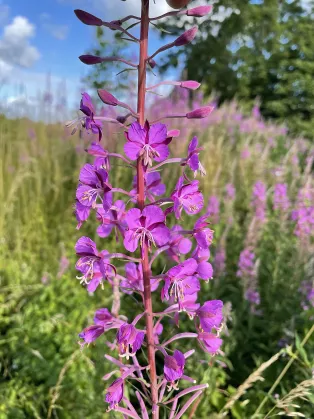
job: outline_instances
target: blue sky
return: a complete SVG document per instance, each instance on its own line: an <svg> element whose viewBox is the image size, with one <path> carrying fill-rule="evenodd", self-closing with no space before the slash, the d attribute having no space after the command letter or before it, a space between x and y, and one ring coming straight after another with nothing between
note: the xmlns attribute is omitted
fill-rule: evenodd
<svg viewBox="0 0 314 419"><path fill-rule="evenodd" d="M66 80L68 100L72 107L75 99L79 100L79 87L80 79L88 72L88 68L78 60L78 56L86 52L95 42L95 28L83 25L75 16L73 12L74 8L80 8L95 14L104 20L113 20L130 13L139 15L140 0L128 0L124 2L119 0L0 0L0 95L2 102L6 100L11 103L21 96L34 99L39 92L45 90L49 73L52 92L63 87L62 83ZM163 13L169 10L165 0L157 0L157 4L152 6L151 15ZM162 44L157 34L153 34L150 43L150 48L152 52Z"/></svg>

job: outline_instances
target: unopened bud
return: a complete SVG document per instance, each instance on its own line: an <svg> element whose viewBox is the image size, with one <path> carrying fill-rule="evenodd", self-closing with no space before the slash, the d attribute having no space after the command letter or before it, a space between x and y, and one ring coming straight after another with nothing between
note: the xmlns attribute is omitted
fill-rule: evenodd
<svg viewBox="0 0 314 419"><path fill-rule="evenodd" d="M201 84L195 81L184 81L181 83L181 87L183 88L192 89L190 90L195 90L199 88Z"/></svg>
<svg viewBox="0 0 314 419"><path fill-rule="evenodd" d="M179 136L180 134L180 130L176 129L172 130L171 130L167 132L167 137L175 138Z"/></svg>
<svg viewBox="0 0 314 419"><path fill-rule="evenodd" d="M112 94L107 91L102 89L98 89L98 95L99 97L102 101L104 103L111 106L117 106L119 102Z"/></svg>
<svg viewBox="0 0 314 419"><path fill-rule="evenodd" d="M201 119L206 117L210 115L214 108L213 106L208 106L197 109L196 109L186 114L186 117L189 119Z"/></svg>
<svg viewBox="0 0 314 419"><path fill-rule="evenodd" d="M188 16L199 17L203 17L209 14L212 10L212 6L200 6L193 8L186 11L185 14Z"/></svg>
<svg viewBox="0 0 314 419"><path fill-rule="evenodd" d="M97 56L89 55L81 55L79 58L82 63L89 65L98 64L103 62L103 58Z"/></svg>
<svg viewBox="0 0 314 419"><path fill-rule="evenodd" d="M198 27L196 26L186 31L174 41L174 45L178 47L178 46L182 46L187 44L191 42L195 37L198 30Z"/></svg>
<svg viewBox="0 0 314 419"><path fill-rule="evenodd" d="M75 9L74 12L79 20L83 23L87 25L96 26L102 26L103 23L101 19L85 11L79 9Z"/></svg>
<svg viewBox="0 0 314 419"><path fill-rule="evenodd" d="M156 65L156 61L153 59L149 59L148 62L149 66L153 69Z"/></svg>

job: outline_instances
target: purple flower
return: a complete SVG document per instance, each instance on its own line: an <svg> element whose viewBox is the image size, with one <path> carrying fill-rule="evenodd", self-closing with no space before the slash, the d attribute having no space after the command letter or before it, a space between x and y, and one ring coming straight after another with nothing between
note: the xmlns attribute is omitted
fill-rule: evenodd
<svg viewBox="0 0 314 419"><path fill-rule="evenodd" d="M260 295L258 291L250 288L246 290L245 295L245 299L250 302L250 303L252 306L259 305L260 303Z"/></svg>
<svg viewBox="0 0 314 419"><path fill-rule="evenodd" d="M100 283L102 283L103 279L109 279L115 276L115 267L111 264L103 259L108 255L108 252L104 251L100 253L97 250L96 245L90 238L86 237L81 237L77 242L75 246L76 254L80 257L76 264L76 269L83 273L82 277L78 277L82 283L87 285L87 290L90 292L94 292Z"/></svg>
<svg viewBox="0 0 314 419"><path fill-rule="evenodd" d="M102 169L97 170L93 165L89 164L85 164L81 170L79 178L80 183L78 186L76 193L76 197L79 202L86 207L95 208L98 198L103 199L103 205L105 209L109 209L111 204L107 203L112 199L111 196L111 186L107 183L108 179L108 174L106 170Z"/></svg>
<svg viewBox="0 0 314 419"><path fill-rule="evenodd" d="M169 154L169 150L168 145L171 140L167 136L167 130L166 125L159 123L150 126L147 120L143 128L138 122L132 123L126 135L127 141L124 146L125 155L132 160L137 160L139 156L143 156L143 161L145 166L152 165L152 160L159 162L161 162L167 158Z"/></svg>
<svg viewBox="0 0 314 419"><path fill-rule="evenodd" d="M161 294L162 300L168 300L170 299L178 303L180 312L183 310L182 302L183 303L187 295L194 294L200 290L200 286L199 281L197 277L197 272L198 266L196 260L192 258L190 258L180 264L175 266L168 271L165 277L165 281L164 286Z"/></svg>
<svg viewBox="0 0 314 419"><path fill-rule="evenodd" d="M224 247L223 246L219 246L216 251L214 262L215 273L220 274L224 273L224 272L226 268L226 252Z"/></svg>
<svg viewBox="0 0 314 419"><path fill-rule="evenodd" d="M183 177L180 177L174 191L171 196L174 202L174 206L173 207L176 218L178 219L181 217L181 213L183 208L188 215L193 215L201 211L204 204L203 194L198 190L199 182L195 180L188 184L184 185L184 181Z"/></svg>
<svg viewBox="0 0 314 419"><path fill-rule="evenodd" d="M194 176L196 176L197 172L200 171L201 175L206 175L206 171L200 162L199 157L199 152L204 149L199 147L198 146L198 140L196 136L191 140L191 141L188 147L188 156L186 160L186 163L194 173Z"/></svg>
<svg viewBox="0 0 314 419"><path fill-rule="evenodd" d="M217 354L223 342L218 336L212 333L204 332L202 332L198 334L198 340L200 344L203 349L204 350L212 355L213 355Z"/></svg>
<svg viewBox="0 0 314 419"><path fill-rule="evenodd" d="M93 164L96 168L97 169L104 169L109 171L110 169L110 161L108 155L108 151L104 150L100 145L101 144L95 143L93 142L90 147L91 148L87 149L87 153L95 157Z"/></svg>
<svg viewBox="0 0 314 419"><path fill-rule="evenodd" d="M169 249L167 251L168 256L172 259L178 263L180 263L180 259L179 259L181 255L184 255L190 252L192 246L192 242L188 239L183 236L180 232L182 229L182 227L178 225L174 225L170 231Z"/></svg>
<svg viewBox="0 0 314 419"><path fill-rule="evenodd" d="M228 183L228 185L227 183L225 187L226 193L226 197L230 200L234 200L235 196L236 190L232 183Z"/></svg>
<svg viewBox="0 0 314 419"><path fill-rule="evenodd" d="M274 210L288 211L290 204L289 199L287 195L287 188L288 190L287 184L286 184L279 183L275 185L274 192Z"/></svg>
<svg viewBox="0 0 314 419"><path fill-rule="evenodd" d="M84 92L86 93L82 93L82 96L80 104L80 109L83 114L85 114L85 117L81 118L81 124L84 129L85 127L87 131L91 130L93 134L98 134L99 138L99 141L101 141L102 135L102 126L100 122L94 120L95 111L91 98L88 93Z"/></svg>
<svg viewBox="0 0 314 419"><path fill-rule="evenodd" d="M80 338L84 340L84 344L88 344L91 343L108 330L115 328L119 328L122 323L122 321L113 317L107 308L102 308L95 312L94 320L94 324L84 329L79 335Z"/></svg>
<svg viewBox="0 0 314 419"><path fill-rule="evenodd" d="M173 356L167 355L165 355L164 366L164 375L167 381L168 381L173 385L176 383L174 382L178 380L182 377L184 370L185 362L185 358L183 354L183 353L178 350L175 350Z"/></svg>
<svg viewBox="0 0 314 419"><path fill-rule="evenodd" d="M252 252L250 248L245 248L240 254L238 265L238 270L236 275L239 277L255 277L256 274L255 269L255 265L254 261L255 259L255 255L253 251Z"/></svg>
<svg viewBox="0 0 314 419"><path fill-rule="evenodd" d="M263 221L265 220L266 204L266 187L264 183L260 181L257 181L253 187L252 200L252 205L255 211L255 215L258 220Z"/></svg>
<svg viewBox="0 0 314 419"><path fill-rule="evenodd" d="M219 219L220 205L219 199L215 195L211 195L209 199L207 208L207 212L208 216L213 217L214 222L216 222L217 223Z"/></svg>
<svg viewBox="0 0 314 419"><path fill-rule="evenodd" d="M83 222L87 220L90 214L91 207L86 207L88 206L83 205L77 200L75 205L75 209L74 211L77 221L78 221L77 228L78 230L82 226Z"/></svg>
<svg viewBox="0 0 314 419"><path fill-rule="evenodd" d="M128 262L125 266L126 279L120 282L120 286L125 294L130 294L134 291L139 291L144 292L144 287L143 276L142 265L133 263L134 262ZM157 280L152 279L150 280L151 286L151 291L155 291L158 287L158 283Z"/></svg>
<svg viewBox="0 0 314 419"><path fill-rule="evenodd" d="M83 339L86 344L92 343L94 341L100 336L104 333L104 327L100 325L91 325L84 329L79 335L80 338Z"/></svg>
<svg viewBox="0 0 314 419"><path fill-rule="evenodd" d="M200 322L200 326L201 330L207 332L211 332L212 328L218 329L220 328L223 320L223 312L222 314L223 302L220 300L212 300L204 303L196 312Z"/></svg>
<svg viewBox="0 0 314 419"><path fill-rule="evenodd" d="M97 228L97 232L100 237L108 237L111 233L114 228L116 235L117 242L119 238L118 234L118 230L121 234L123 238L126 227L126 224L124 220L125 216L125 204L123 200L118 200L111 206L109 211L105 211L103 208L99 208L97 212L97 220L101 221L101 225Z"/></svg>
<svg viewBox="0 0 314 419"><path fill-rule="evenodd" d="M160 323L158 323L157 326L154 327L154 341L155 345L158 345L159 343L159 336L162 334L163 330L163 325Z"/></svg>
<svg viewBox="0 0 314 419"><path fill-rule="evenodd" d="M105 401L110 404L109 405L109 410L114 409L118 406L123 397L124 391L124 382L122 378L118 378L110 385L106 391Z"/></svg>
<svg viewBox="0 0 314 419"><path fill-rule="evenodd" d="M145 242L149 248L153 245L164 246L169 240L170 235L169 230L165 225L165 216L161 208L154 205L146 206L141 212L138 208L131 208L127 213L125 219L128 229L125 234L124 245L128 251L133 252L137 249L139 240L142 247Z"/></svg>
<svg viewBox="0 0 314 419"><path fill-rule="evenodd" d="M144 184L145 189L144 190L145 198L148 198L150 202L154 202L155 201L154 197L163 195L166 191L166 186L162 183L160 173L156 172L151 172L149 173L145 173ZM137 176L135 176L133 180L133 188L130 193L135 196L137 195Z"/></svg>
<svg viewBox="0 0 314 419"><path fill-rule="evenodd" d="M307 310L312 307L314 307L314 285L312 280L304 280L303 282L302 280L299 290L303 298L301 305L303 309L303 310Z"/></svg>
<svg viewBox="0 0 314 419"><path fill-rule="evenodd" d="M137 330L133 324L124 323L119 329L116 337L120 356L126 356L127 358L130 356L134 356L137 351L141 348L145 335L144 331Z"/></svg>
<svg viewBox="0 0 314 419"><path fill-rule="evenodd" d="M208 248L211 244L213 240L214 231L208 228L205 228L210 224L206 221L208 217L208 213L197 220L194 226L193 233L193 235L199 247L204 249Z"/></svg>

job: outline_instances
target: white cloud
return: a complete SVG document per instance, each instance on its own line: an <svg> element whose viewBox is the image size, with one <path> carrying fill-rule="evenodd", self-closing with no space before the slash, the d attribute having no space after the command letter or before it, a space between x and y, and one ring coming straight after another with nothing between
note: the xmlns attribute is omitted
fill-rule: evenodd
<svg viewBox="0 0 314 419"><path fill-rule="evenodd" d="M116 20L124 16L131 14L135 15L140 16L141 2L138 0L126 0L125 2L120 0L57 0L61 3L65 3L70 4L77 8L81 8L91 13L94 13L101 18L106 21ZM150 3L150 15L153 17L167 12L172 10L167 4L165 0L156 0L156 4L151 0Z"/></svg>
<svg viewBox="0 0 314 419"><path fill-rule="evenodd" d="M56 24L51 21L51 17L50 15L46 13L42 13L40 16L40 20L42 28L50 34L50 35L59 40L65 40L67 37L69 30L69 26L65 25Z"/></svg>
<svg viewBox="0 0 314 419"><path fill-rule="evenodd" d="M4 27L3 34L0 40L0 79L6 76L8 71L15 66L27 68L31 67L40 57L39 51L30 43L30 39L35 36L35 26L28 21L28 19L22 16L16 16L11 23Z"/></svg>

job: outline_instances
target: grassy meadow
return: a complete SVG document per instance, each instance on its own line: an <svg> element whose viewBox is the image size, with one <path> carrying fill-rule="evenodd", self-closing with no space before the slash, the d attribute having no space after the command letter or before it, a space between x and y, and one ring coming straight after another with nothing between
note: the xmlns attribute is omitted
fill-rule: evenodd
<svg viewBox="0 0 314 419"><path fill-rule="evenodd" d="M215 232L210 261L214 264L214 279L203 285L202 300L220 298L226 305L223 355L211 358L196 347L197 353L187 364L187 373L200 383L208 383L209 387L200 400L183 417L208 419L229 418L314 417L313 373L314 369L313 306L314 248L313 244L314 224L313 145L302 138L290 138L284 127L265 122L260 118L257 107L245 115L235 102L215 110L208 120L188 124L183 121L168 123L169 129L179 128L182 134L171 144L173 155L185 155L189 141L196 134L203 148L200 160L208 173L201 180L205 198L211 212L212 228ZM95 234L97 223L92 216L78 232L73 210L78 173L84 162L90 161L83 149L93 140L91 135L69 135L62 125L35 123L25 119L9 120L0 116L0 343L0 419L49 418L72 419L120 418L119 414L107 413L103 398L107 384L101 377L111 370L103 355L112 352L104 338L82 351L78 343L78 333L91 322L95 309L112 305L112 293L109 286L90 296L76 278L74 244L80 235L89 235L103 248L112 251L120 251L115 239L101 240ZM113 163L111 183L129 190L132 181L129 169L120 164ZM158 99L149 111L157 118L169 107L182 109L185 98L175 97L171 99ZM124 135L109 126L104 128L104 147L113 150L121 150ZM162 171L169 193L173 189L179 172L168 164ZM137 303L132 296L124 295L122 299L122 315L136 309ZM239 266L239 257L245 248L255 255L251 267ZM259 296L259 303L248 301L247 292L252 285ZM285 184L288 192L283 202L278 198L278 184ZM190 323L185 315L179 320L182 328L189 331ZM262 199L255 186L258 181L266 188ZM174 326L166 323L162 338L166 338ZM156 262L155 268L160 274L167 260ZM193 220L185 215L184 224L192 226ZM263 218L256 213L263 206Z"/></svg>

